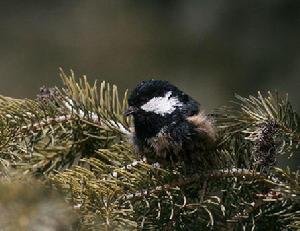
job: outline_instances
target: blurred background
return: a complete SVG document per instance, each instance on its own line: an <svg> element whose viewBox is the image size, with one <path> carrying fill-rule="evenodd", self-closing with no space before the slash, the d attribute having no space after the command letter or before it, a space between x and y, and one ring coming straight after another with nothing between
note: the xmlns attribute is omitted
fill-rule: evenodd
<svg viewBox="0 0 300 231"><path fill-rule="evenodd" d="M300 0L228 0L224 1L212 0L102 0L36 1L30 0L22 1L0 1L0 95L24 98L35 98L41 86L60 86L61 82L58 73L59 66L67 72L72 68L77 76L85 74L91 82L97 79L117 84L121 90L132 89L139 81L152 78L169 80L199 101L208 111L228 103L235 93L245 96L261 91L276 90L284 93L288 92L291 101L300 114ZM58 219L57 227L63 227L73 220L72 214L64 211L60 204L55 198L38 196L45 195L44 191L37 190L29 192L22 185L15 188L0 185L0 223L12 221L11 226L20 227L16 220L20 214L15 211L23 211L30 206L41 210L27 211L22 221L35 221L51 222ZM291 167L300 169L300 154L288 162ZM10 202L17 198L21 198L21 204L11 210ZM40 212L45 208L37 206L47 206L56 213ZM8 201L8 208L3 202Z"/></svg>
<svg viewBox="0 0 300 231"><path fill-rule="evenodd" d="M201 102L208 111L226 103L236 93L243 95L254 94L258 91L276 90L289 93L292 101L298 110L300 109L300 19L300 0L259 0L245 1L233 0L223 1L201 0L173 0L131 1L91 0L87 1L0 1L0 94L16 97L35 97L41 85L52 86L61 84L57 68L62 67L66 71L73 69L78 76L86 74L91 81L95 79L104 80L117 84L121 89L133 88L139 81L152 78L168 80L188 92L195 98Z"/></svg>

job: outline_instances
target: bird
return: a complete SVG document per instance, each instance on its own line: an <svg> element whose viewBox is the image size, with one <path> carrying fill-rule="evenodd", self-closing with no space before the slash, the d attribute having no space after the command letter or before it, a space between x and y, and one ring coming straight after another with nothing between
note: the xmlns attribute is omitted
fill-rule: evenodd
<svg viewBox="0 0 300 231"><path fill-rule="evenodd" d="M193 168L204 164L205 160L209 159L208 155L209 150L213 149L216 138L216 134L213 120L206 115L200 108L200 104L190 96L169 82L164 80L152 80L141 81L130 93L128 99L128 108L124 115L133 117L133 132L132 139L136 151L146 157L147 161L151 163L157 163L164 167L188 166Z"/></svg>

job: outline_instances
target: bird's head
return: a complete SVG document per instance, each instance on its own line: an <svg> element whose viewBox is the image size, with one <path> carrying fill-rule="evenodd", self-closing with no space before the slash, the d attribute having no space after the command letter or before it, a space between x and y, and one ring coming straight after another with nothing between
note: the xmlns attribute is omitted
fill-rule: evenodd
<svg viewBox="0 0 300 231"><path fill-rule="evenodd" d="M137 85L135 89L131 93L129 97L128 102L129 107L125 114L127 115L132 115L134 119L135 127L137 130L137 127L153 131L153 133L173 122L177 123L176 122L177 119L193 115L199 112L199 104L189 96L167 81L157 80L146 80L148 81L143 81Z"/></svg>
<svg viewBox="0 0 300 231"><path fill-rule="evenodd" d="M184 96L183 92L179 91L177 88L166 81L156 80L147 80L149 81L144 81L137 85L135 89L131 93L128 100L129 107L126 113L128 115L138 116L142 114L155 114L159 116L167 116L171 114L176 110L181 108L184 106L184 102L182 101L185 96Z"/></svg>

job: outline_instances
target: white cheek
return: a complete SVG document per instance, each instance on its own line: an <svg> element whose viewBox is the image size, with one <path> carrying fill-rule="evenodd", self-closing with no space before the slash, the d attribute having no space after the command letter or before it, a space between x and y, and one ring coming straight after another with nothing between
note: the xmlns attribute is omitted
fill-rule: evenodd
<svg viewBox="0 0 300 231"><path fill-rule="evenodd" d="M176 108L183 106L181 102L179 101L177 97L170 97L172 93L171 92L167 92L164 97L155 97L153 98L141 107L144 111L151 112L161 115L169 114L176 110Z"/></svg>

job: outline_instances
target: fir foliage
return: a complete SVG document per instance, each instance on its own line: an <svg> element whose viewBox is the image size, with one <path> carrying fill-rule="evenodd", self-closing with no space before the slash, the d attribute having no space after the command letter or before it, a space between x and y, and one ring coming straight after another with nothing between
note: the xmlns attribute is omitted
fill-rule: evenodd
<svg viewBox="0 0 300 231"><path fill-rule="evenodd" d="M63 88L47 88L43 87L35 100L0 97L0 134L1 138L0 151L1 177L6 180L13 168L23 175L31 175L48 185L63 193L65 199L79 216L80 222L74 230L242 230L300 230L300 201L299 172L278 165L278 157L295 158L300 143L299 118L288 100L287 96L282 97L277 93L268 93L265 98L259 91L258 96L241 97L236 95L236 100L231 107L224 107L213 114L218 133L218 144L213 153L206 153L217 160L214 168L203 168L193 175L186 175L181 166L176 169L163 169L157 164L149 164L135 152L131 140L131 121L122 114L127 107L127 92L120 95L116 86L105 82L89 84L85 76L76 80L72 71L69 76L61 70L61 76L64 84ZM204 156L203 163L208 159Z"/></svg>

